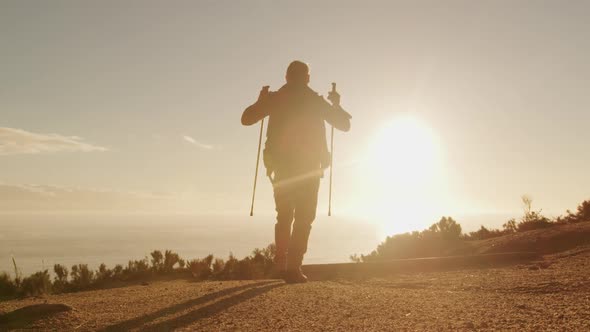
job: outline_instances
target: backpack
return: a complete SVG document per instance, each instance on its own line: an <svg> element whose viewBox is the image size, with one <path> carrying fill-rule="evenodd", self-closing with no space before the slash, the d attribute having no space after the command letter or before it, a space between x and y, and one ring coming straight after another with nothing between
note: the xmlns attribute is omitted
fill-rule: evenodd
<svg viewBox="0 0 590 332"><path fill-rule="evenodd" d="M272 173L279 173L291 176L317 171L322 177L322 170L330 166L330 155L327 144L325 125L322 109L328 105L324 99L308 87L292 87L285 85L270 95L270 112L263 155L263 161L267 171L267 176L272 177Z"/></svg>

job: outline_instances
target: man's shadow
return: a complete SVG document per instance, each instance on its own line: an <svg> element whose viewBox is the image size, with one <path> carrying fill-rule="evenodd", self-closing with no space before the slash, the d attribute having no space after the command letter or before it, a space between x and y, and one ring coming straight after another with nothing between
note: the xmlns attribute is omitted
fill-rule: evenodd
<svg viewBox="0 0 590 332"><path fill-rule="evenodd" d="M222 297L238 292L243 291L220 301L215 302L200 308L191 311L181 316L177 317L143 328L143 330L152 330L156 331L169 330L189 325L200 320L214 315L236 305L267 292L273 289L284 285L284 282L270 281L259 282L230 288L204 295L198 298L189 300L154 312L109 326L100 331L123 331L141 327L161 317L174 314Z"/></svg>

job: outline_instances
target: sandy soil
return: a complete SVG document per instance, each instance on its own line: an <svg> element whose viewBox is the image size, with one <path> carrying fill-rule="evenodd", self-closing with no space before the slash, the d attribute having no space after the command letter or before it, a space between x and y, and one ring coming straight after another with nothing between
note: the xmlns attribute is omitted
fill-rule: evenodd
<svg viewBox="0 0 590 332"><path fill-rule="evenodd" d="M35 303L62 303L71 306L73 310L45 316L22 327L45 330L140 330L157 331L180 330L238 330L242 331L279 330L307 331L332 330L346 331L357 330L557 330L581 331L590 328L590 247L582 247L559 254L545 256L543 260L524 265L487 269L407 274L401 274L379 279L319 281L296 285L288 285L275 280L211 282L167 281L114 289L49 296L43 299L30 299L0 302L0 311L8 312Z"/></svg>

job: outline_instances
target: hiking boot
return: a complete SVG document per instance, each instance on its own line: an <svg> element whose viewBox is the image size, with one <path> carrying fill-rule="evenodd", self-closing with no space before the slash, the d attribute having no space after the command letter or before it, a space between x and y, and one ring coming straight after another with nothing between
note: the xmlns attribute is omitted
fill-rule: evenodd
<svg viewBox="0 0 590 332"><path fill-rule="evenodd" d="M295 269L293 270L287 270L285 273L285 277L282 279L287 283L291 284L298 283L306 283L308 280L307 276L304 275L300 269Z"/></svg>

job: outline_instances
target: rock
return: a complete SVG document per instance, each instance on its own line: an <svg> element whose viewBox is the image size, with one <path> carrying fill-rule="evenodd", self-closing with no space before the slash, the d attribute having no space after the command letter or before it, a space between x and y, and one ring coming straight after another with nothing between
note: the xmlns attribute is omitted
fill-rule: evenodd
<svg viewBox="0 0 590 332"><path fill-rule="evenodd" d="M8 324L13 327L23 326L37 320L42 317L54 314L73 310L72 307L65 304L52 304L44 303L42 304L38 304L26 306L0 316L0 324Z"/></svg>

